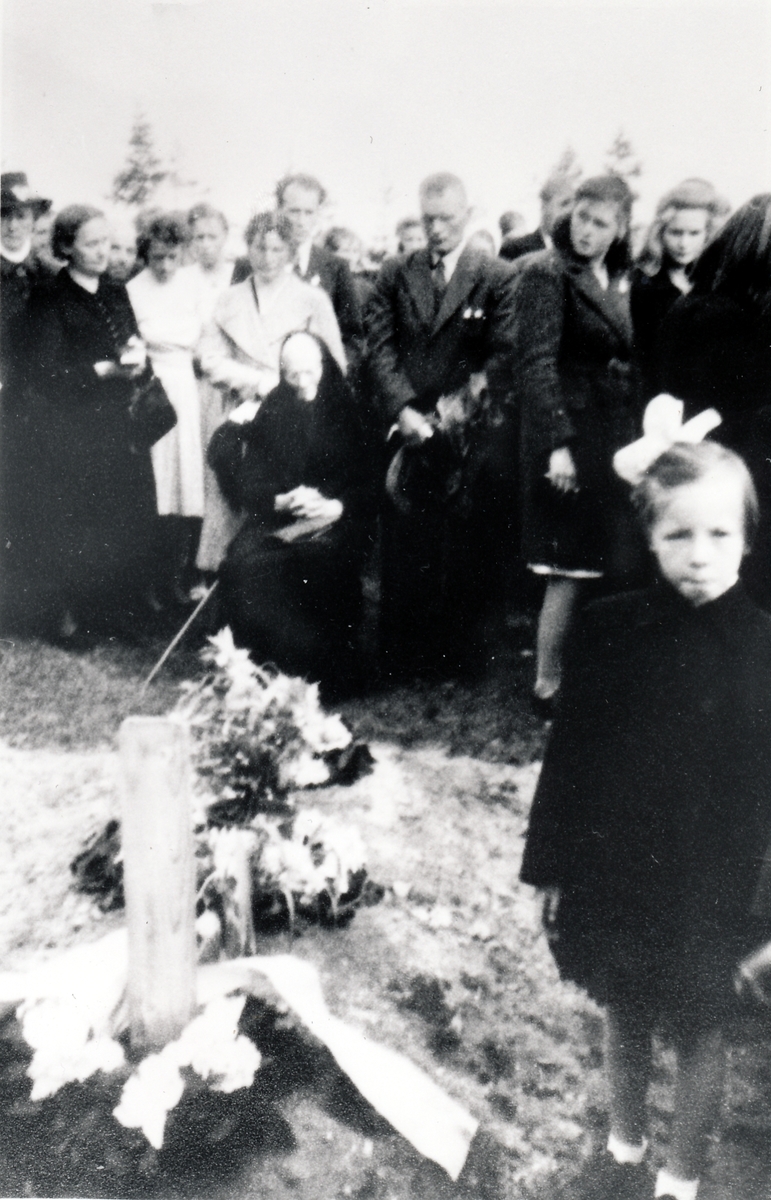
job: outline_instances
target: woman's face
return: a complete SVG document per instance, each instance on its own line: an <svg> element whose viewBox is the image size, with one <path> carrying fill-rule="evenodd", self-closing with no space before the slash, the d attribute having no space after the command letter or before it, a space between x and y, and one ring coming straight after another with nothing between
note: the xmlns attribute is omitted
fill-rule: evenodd
<svg viewBox="0 0 771 1200"><path fill-rule="evenodd" d="M249 247L249 257L254 273L261 282L268 283L278 278L286 268L290 260L291 254L291 248L279 235L274 229L262 235L258 235Z"/></svg>
<svg viewBox="0 0 771 1200"><path fill-rule="evenodd" d="M107 268L109 252L109 230L106 220L101 217L95 217L86 221L78 230L70 252L69 260L71 268L87 277L99 277Z"/></svg>
<svg viewBox="0 0 771 1200"><path fill-rule="evenodd" d="M147 264L152 274L159 283L169 282L174 276L182 263L182 247L178 245L173 246L159 241L152 241L147 254Z"/></svg>
<svg viewBox="0 0 771 1200"><path fill-rule="evenodd" d="M664 227L662 233L662 241L665 252L671 261L679 267L685 267L693 263L703 251L707 241L709 217L706 210L694 208L676 210Z"/></svg>
<svg viewBox="0 0 771 1200"><path fill-rule="evenodd" d="M571 243L576 254L593 263L602 263L608 251L615 240L624 236L627 228L620 218L617 206L613 202L599 201L585 198L578 201L571 215L570 224Z"/></svg>
<svg viewBox="0 0 771 1200"><path fill-rule="evenodd" d="M281 358L281 371L283 378L295 392L299 399L309 402L313 401L317 394L323 371L322 358L320 348L314 339L304 334L299 334L286 341Z"/></svg>

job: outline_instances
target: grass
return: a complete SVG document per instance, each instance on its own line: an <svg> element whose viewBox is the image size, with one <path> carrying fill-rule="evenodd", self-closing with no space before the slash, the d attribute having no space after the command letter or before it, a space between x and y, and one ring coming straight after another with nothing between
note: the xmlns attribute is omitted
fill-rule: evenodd
<svg viewBox="0 0 771 1200"><path fill-rule="evenodd" d="M358 736L371 741L379 764L373 774L349 788L317 789L310 801L355 823L368 846L371 876L387 887L382 904L362 910L345 930L308 930L291 948L318 965L331 1009L417 1063L480 1119L482 1130L457 1185L419 1156L359 1099L328 1057L306 1039L253 1019L265 1062L251 1090L228 1101L191 1097L170 1127L167 1148L158 1156L111 1119L115 1087L108 1081L69 1087L50 1102L31 1106L14 1021L6 1022L0 1042L0 1120L5 1144L0 1163L0 1195L254 1197L263 1200L540 1200L571 1175L605 1129L601 1015L584 997L558 980L541 932L533 895L517 883L519 857L544 731L527 709L532 626L524 617L498 642L484 677L472 682L375 691L342 707ZM0 948L7 966L19 966L78 940L92 938L120 918L105 918L70 889L68 864L86 836L116 811L114 745L121 719L133 712L163 713L176 702L179 681L200 669L190 648L175 656L143 698L139 688L164 644L128 649L111 642L78 657L33 641L5 645L0 663L0 784L3 788L6 856L0 861ZM768 1200L771 1174L771 1061L769 1036L758 1026L733 1050L722 1130L703 1200ZM655 1162L664 1154L672 1102L671 1057L660 1052L650 1099ZM265 952L289 948L284 935L264 941Z"/></svg>

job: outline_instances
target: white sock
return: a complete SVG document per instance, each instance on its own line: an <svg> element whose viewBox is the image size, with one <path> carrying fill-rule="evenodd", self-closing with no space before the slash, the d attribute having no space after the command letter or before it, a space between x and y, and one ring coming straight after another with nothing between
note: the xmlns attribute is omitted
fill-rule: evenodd
<svg viewBox="0 0 771 1200"><path fill-rule="evenodd" d="M643 1139L641 1143L636 1145L625 1142L611 1131L607 1144L607 1150L618 1164L641 1165L648 1146L648 1139Z"/></svg>
<svg viewBox="0 0 771 1200"><path fill-rule="evenodd" d="M655 1198L671 1196L674 1200L696 1200L699 1180L683 1180L674 1176L667 1169L663 1168L657 1173L655 1188Z"/></svg>

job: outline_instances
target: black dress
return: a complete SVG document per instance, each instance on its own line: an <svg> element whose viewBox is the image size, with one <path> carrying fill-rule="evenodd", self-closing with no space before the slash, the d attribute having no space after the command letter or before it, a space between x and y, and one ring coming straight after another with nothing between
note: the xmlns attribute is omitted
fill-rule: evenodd
<svg viewBox="0 0 771 1200"><path fill-rule="evenodd" d="M149 451L135 448L129 410L134 385L127 378L100 378L93 369L96 361L116 361L128 337L138 332L125 286L101 279L95 295L82 288L64 269L47 288L31 296L27 328L25 387L30 414L28 432L36 466L26 531L24 555L30 604L53 615L70 608L84 623L104 622L114 610L131 610L147 587L156 512L154 483Z"/></svg>
<svg viewBox="0 0 771 1200"><path fill-rule="evenodd" d="M220 574L224 618L238 643L248 647L258 662L272 662L289 673L344 685L355 663L362 596L360 575L371 542L372 476L356 405L336 363L325 349L324 373L317 397L311 402L302 401L283 381L266 399L254 419L243 426L227 421L214 434L207 454L223 494L234 509L247 512L247 520L229 546ZM294 524L289 514L275 512L274 498L301 485L315 488L327 498L341 500L344 514L328 528L287 542L279 536Z"/></svg>
<svg viewBox="0 0 771 1200"><path fill-rule="evenodd" d="M711 603L694 608L665 583L645 591L628 593L588 606L574 639L556 718L533 805L521 875L525 883L562 889L553 951L562 975L582 985L599 1003L638 1004L665 1023L698 1026L721 1020L732 1008L734 968L762 931L753 928L750 911L771 826L771 619L753 604L739 584Z"/></svg>
<svg viewBox="0 0 771 1200"><path fill-rule="evenodd" d="M538 572L582 576L624 577L638 567L640 559L639 539L627 506L627 491L611 470L614 452L639 435L639 398L632 356L632 334L627 277L613 276L604 291L586 262L573 254L566 222L556 228L553 248L527 261L518 277L514 294L516 313L514 375L522 416L523 559ZM552 451L568 446L576 468L578 492L561 494L544 478Z"/></svg>

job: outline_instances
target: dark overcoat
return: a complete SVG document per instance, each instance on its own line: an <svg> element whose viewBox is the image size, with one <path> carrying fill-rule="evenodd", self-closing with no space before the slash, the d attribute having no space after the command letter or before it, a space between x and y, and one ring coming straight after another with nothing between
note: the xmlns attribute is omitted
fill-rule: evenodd
<svg viewBox="0 0 771 1200"><path fill-rule="evenodd" d="M744 578L755 599L771 611L771 331L768 321L727 295L695 291L675 302L662 323L658 344L658 376L663 389L685 402L685 419L707 407L715 407L724 419L711 437L741 454L751 470L760 501L760 525L752 553L745 567Z"/></svg>
<svg viewBox="0 0 771 1200"><path fill-rule="evenodd" d="M336 363L325 350L324 378L314 402L301 401L284 382L265 399L254 420L244 425L226 421L215 433L207 454L223 493L234 509L246 512L246 521L230 545L220 571L225 616L239 642L248 646L259 661L272 661L291 673L334 681L349 668L356 650L361 601L360 573L370 544L373 482L356 405ZM293 523L288 514L275 512L274 498L301 485L315 488L327 498L341 500L344 514L330 528L314 536L286 543L276 534Z"/></svg>
<svg viewBox="0 0 771 1200"><path fill-rule="evenodd" d="M514 375L522 422L523 556L527 563L570 571L622 573L635 557L625 542L632 535L625 511L627 495L612 471L613 453L639 434L639 402L632 356L632 335L627 276L613 275L604 291L586 262L571 254L567 224L555 229L555 246L522 262L514 292L516 324ZM559 494L544 478L552 451L569 446L576 467L578 493Z"/></svg>
<svg viewBox="0 0 771 1200"><path fill-rule="evenodd" d="M528 884L562 889L553 948L562 975L584 986L598 1002L640 1003L664 1018L718 1019L730 1006L734 968L753 940L750 912L771 825L771 619L753 604L740 583L713 602L695 608L664 583L645 591L627 593L587 606L572 643L556 717L532 808L521 875Z"/></svg>
<svg viewBox="0 0 771 1200"><path fill-rule="evenodd" d="M26 383L30 415L29 433L36 460L36 491L30 505L26 555L41 601L47 596L66 607L95 609L136 596L147 586L147 573L153 550L153 525L156 513L154 484L149 452L134 445L129 407L133 392L132 381L123 378L103 379L93 370L96 361L116 361L129 336L139 333L125 286L102 279L94 296L83 288L64 269L46 289L32 295L29 308Z"/></svg>

